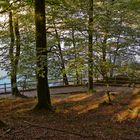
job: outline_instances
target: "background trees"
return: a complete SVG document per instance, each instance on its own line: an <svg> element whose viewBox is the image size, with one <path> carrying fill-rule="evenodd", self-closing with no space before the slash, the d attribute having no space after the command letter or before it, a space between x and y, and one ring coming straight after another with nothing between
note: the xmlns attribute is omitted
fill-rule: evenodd
<svg viewBox="0 0 140 140"><path fill-rule="evenodd" d="M89 90L93 90L93 82L94 78L101 78L105 80L108 78L118 75L132 75L133 71L138 76L139 70L135 67L139 66L139 36L140 30L139 21L140 17L138 5L139 5L139 1L106 1L95 0L94 3L92 0L86 1L81 1L77 0L67 1L60 0L56 1L46 1L45 6L46 10L45 14L46 24L45 23L46 28L39 29L41 35L47 33L47 40L39 41L37 46L43 47L43 52L38 53L36 58L35 39L35 29L34 21L33 4L31 1L27 1L9 0L10 1L3 0L0 9L1 18L0 23L0 32L1 36L0 41L1 46L0 49L0 68L6 70L10 76L14 72L14 76L21 80L35 80L36 74L41 73L37 76L44 76L44 70L46 71L45 76L48 69L48 79L62 79L64 84L66 85L70 84L71 79L74 78L76 84L81 84L82 79L87 79L89 86ZM41 57L39 63L43 63L43 69L38 68L41 64L36 64L36 60L41 53L43 53L44 58ZM13 92L18 91L17 88L13 88ZM47 44L42 44L42 42L47 42ZM11 28L9 33L9 27ZM43 37L39 38L43 40ZM48 89L46 93L49 93ZM5 3L9 2L9 4Z"/></svg>

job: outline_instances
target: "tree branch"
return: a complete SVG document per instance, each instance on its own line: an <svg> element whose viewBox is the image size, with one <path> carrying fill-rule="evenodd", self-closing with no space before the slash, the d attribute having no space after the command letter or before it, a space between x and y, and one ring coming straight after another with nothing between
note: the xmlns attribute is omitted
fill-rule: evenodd
<svg viewBox="0 0 140 140"><path fill-rule="evenodd" d="M44 128L54 131L65 133L75 135L80 137L89 138L93 138L96 136L92 135L85 135L74 132L71 132L64 130L53 128L49 128L51 127L44 126L37 124L31 123L27 121L24 121L24 123L26 123L31 126L42 128Z"/></svg>
<svg viewBox="0 0 140 140"><path fill-rule="evenodd" d="M0 11L0 14L2 14L6 12L11 8L13 4L19 2L17 1L21 1L22 0L18 0L14 1L7 6L4 10Z"/></svg>

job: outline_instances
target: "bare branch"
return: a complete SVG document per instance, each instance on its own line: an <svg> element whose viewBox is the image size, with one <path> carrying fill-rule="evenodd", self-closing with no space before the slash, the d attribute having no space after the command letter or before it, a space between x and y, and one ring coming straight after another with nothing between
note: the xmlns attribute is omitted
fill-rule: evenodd
<svg viewBox="0 0 140 140"><path fill-rule="evenodd" d="M18 3L17 2L22 0L17 0L15 1L11 2L13 3L9 3L9 4L4 10L0 11L0 14L2 14L6 12L8 12L8 10L10 10L14 3Z"/></svg>

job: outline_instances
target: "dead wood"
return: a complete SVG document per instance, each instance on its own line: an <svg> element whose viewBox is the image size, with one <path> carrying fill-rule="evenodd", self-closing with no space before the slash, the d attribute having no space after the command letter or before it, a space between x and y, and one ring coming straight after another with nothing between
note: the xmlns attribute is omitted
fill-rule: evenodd
<svg viewBox="0 0 140 140"><path fill-rule="evenodd" d="M65 133L70 134L81 137L86 138L93 138L96 136L92 135L84 135L79 133L66 131L67 130L58 129L45 126L44 126L37 124L36 124L26 121L23 122L26 123L30 125L35 127L44 128L54 131Z"/></svg>

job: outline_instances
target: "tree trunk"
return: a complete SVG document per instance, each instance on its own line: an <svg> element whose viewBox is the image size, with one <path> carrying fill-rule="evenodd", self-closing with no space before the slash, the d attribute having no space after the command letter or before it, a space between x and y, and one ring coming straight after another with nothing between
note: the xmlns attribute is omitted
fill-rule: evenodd
<svg viewBox="0 0 140 140"><path fill-rule="evenodd" d="M76 61L77 63L77 53L75 39L73 26L72 28L72 41L74 49L74 55L75 61L75 65L76 77L77 85L80 84L80 78L78 70L78 67Z"/></svg>
<svg viewBox="0 0 140 140"><path fill-rule="evenodd" d="M11 80L11 85L12 95L17 96L21 95L20 94L20 93L17 86L17 74L18 64L20 53L20 37L18 24L18 20L16 18L13 22L13 19L12 12L9 12L9 22L10 34L11 42L9 52L11 67L11 71L10 69L11 73L10 72ZM15 51L17 52L14 52L14 47L16 44L16 49ZM13 26L14 23L14 28ZM15 36L14 34L15 31Z"/></svg>
<svg viewBox="0 0 140 140"><path fill-rule="evenodd" d="M62 52L61 47L60 36L59 38L58 32L55 25L54 20L53 22L55 30L56 37L58 44L58 48L60 56L61 64L61 69L63 77L63 81L65 85L69 85L67 75L66 73L65 64Z"/></svg>
<svg viewBox="0 0 140 140"><path fill-rule="evenodd" d="M110 77L113 77L114 75L114 66L115 66L118 53L118 51L120 48L121 47L119 43L120 42L121 32L121 30L117 39L116 46L116 50L115 48L113 59L112 66L110 72ZM120 23L122 24L122 20Z"/></svg>
<svg viewBox="0 0 140 140"><path fill-rule="evenodd" d="M35 108L36 109L46 109L50 110L51 108L51 104L50 93L48 83L48 76L47 59L47 52L46 35L46 31L45 14L45 0L35 0L35 16L36 34L36 52L37 66L36 70L37 84L37 88L38 102Z"/></svg>
<svg viewBox="0 0 140 140"><path fill-rule="evenodd" d="M93 0L89 0L89 14L88 29L88 36L89 34L88 38L89 42L88 47L88 92L93 92Z"/></svg>
<svg viewBox="0 0 140 140"><path fill-rule="evenodd" d="M101 69L102 72L103 80L106 80L107 76L107 71L106 60L106 56L107 42L107 35L104 36L103 44L101 45L103 45L102 48L102 69L101 67L102 71Z"/></svg>

